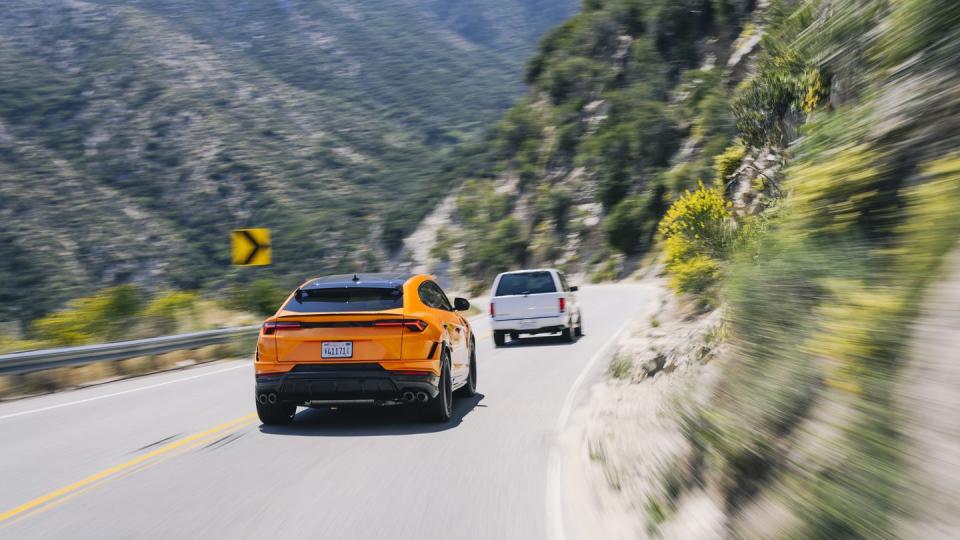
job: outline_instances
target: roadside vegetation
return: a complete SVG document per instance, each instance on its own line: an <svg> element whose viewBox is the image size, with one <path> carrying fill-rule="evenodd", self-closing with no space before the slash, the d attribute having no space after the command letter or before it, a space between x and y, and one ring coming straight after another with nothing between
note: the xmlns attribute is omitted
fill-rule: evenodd
<svg viewBox="0 0 960 540"><path fill-rule="evenodd" d="M134 285L123 285L105 289L93 295L67 300L61 309L37 319L18 336L0 332L0 353L51 347L71 346L121 341L256 323L262 317L275 311L288 293L269 280L258 280L245 285L234 285L225 289L218 295L203 296L195 292L163 291L152 293Z"/></svg>
<svg viewBox="0 0 960 540"><path fill-rule="evenodd" d="M678 198L659 225L667 271L674 289L707 305L725 304L726 340L732 349L711 402L686 417L686 435L696 451L689 478L708 478L708 488L728 517L727 527L733 537L753 537L771 525L741 512L761 502L778 517L776 536L803 538L889 538L899 536L912 513L938 495L930 493L914 501L905 462L911 446L895 397L925 290L940 276L942 259L956 247L960 226L954 210L960 205L960 148L955 113L960 76L951 62L960 46L955 30L960 20L958 4L950 1L862 2L851 0L779 0L758 21L765 30L755 74L738 84L732 104L738 140L716 158L715 179ZM669 507L685 495L679 488L665 505ZM779 165L766 168L748 166L765 160ZM696 486L688 478L680 486Z"/></svg>

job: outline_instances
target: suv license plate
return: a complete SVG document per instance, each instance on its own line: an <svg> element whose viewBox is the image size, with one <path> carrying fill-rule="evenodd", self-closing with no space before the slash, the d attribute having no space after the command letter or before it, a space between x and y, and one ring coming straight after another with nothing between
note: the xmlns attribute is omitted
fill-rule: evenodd
<svg viewBox="0 0 960 540"><path fill-rule="evenodd" d="M350 341L339 341L337 342L322 342L321 358L352 358L352 353L353 343Z"/></svg>

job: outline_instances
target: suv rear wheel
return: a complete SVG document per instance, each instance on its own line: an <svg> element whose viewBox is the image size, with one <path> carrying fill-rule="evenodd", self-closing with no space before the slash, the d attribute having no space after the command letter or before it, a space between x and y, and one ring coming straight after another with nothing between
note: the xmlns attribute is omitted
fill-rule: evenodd
<svg viewBox="0 0 960 540"><path fill-rule="evenodd" d="M470 364L469 369L469 375L466 384L457 390L458 395L466 397L471 397L476 394L477 376L477 370L475 348L471 348Z"/></svg>
<svg viewBox="0 0 960 540"><path fill-rule="evenodd" d="M272 404L262 404L257 400L256 406L258 417L264 425L285 425L292 422L296 411L296 404L279 402Z"/></svg>
<svg viewBox="0 0 960 540"><path fill-rule="evenodd" d="M496 347L500 347L504 345L505 341L506 333L503 331L494 331L493 335L494 341Z"/></svg>
<svg viewBox="0 0 960 540"><path fill-rule="evenodd" d="M441 358L441 374L439 384L439 391L436 397L424 404L426 416L429 420L440 423L449 421L452 416L452 384L450 368L449 352L443 351Z"/></svg>

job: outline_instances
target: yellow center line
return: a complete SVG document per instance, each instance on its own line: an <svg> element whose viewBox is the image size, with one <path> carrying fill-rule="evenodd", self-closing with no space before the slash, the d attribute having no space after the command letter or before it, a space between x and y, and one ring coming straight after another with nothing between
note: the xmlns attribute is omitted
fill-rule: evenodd
<svg viewBox="0 0 960 540"><path fill-rule="evenodd" d="M89 485L53 500L29 512L23 513L5 522L0 524L0 529L8 525L15 524L22 520L33 518L52 509L56 508L82 495L116 481L138 473L166 462L178 456L228 435L222 435L226 432L236 432L231 429L219 430L194 441L189 445L178 448L179 452L166 454L150 461L144 462L137 466L127 469L100 482ZM244 422L231 426L231 428L244 428Z"/></svg>
<svg viewBox="0 0 960 540"><path fill-rule="evenodd" d="M252 413L222 424L202 432L191 435L168 444L142 455L94 474L83 479L22 504L0 514L0 523L45 504L53 500L83 489L101 480L136 466L154 458L208 437L216 433L238 426L255 418L256 414Z"/></svg>

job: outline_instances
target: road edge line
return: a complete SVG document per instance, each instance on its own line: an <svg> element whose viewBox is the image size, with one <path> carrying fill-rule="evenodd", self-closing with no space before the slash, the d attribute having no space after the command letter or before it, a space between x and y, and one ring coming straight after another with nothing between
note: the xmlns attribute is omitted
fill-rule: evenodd
<svg viewBox="0 0 960 540"><path fill-rule="evenodd" d="M210 372L198 374L173 380L125 390L99 396L95 396L79 400L18 412L0 416L0 421L7 419L66 407L114 397L139 391L151 389L176 383L183 382L247 367L250 364L242 363L242 364Z"/></svg>
<svg viewBox="0 0 960 540"><path fill-rule="evenodd" d="M559 440L572 412L574 400L587 376L598 361L608 356L613 345L617 342L624 331L634 319L630 318L626 320L588 361L571 387L566 396L560 413L555 424L553 441L548 459L546 495L545 497L547 538L554 540L566 540L563 516L563 495L560 483L562 464L560 452L561 445Z"/></svg>

